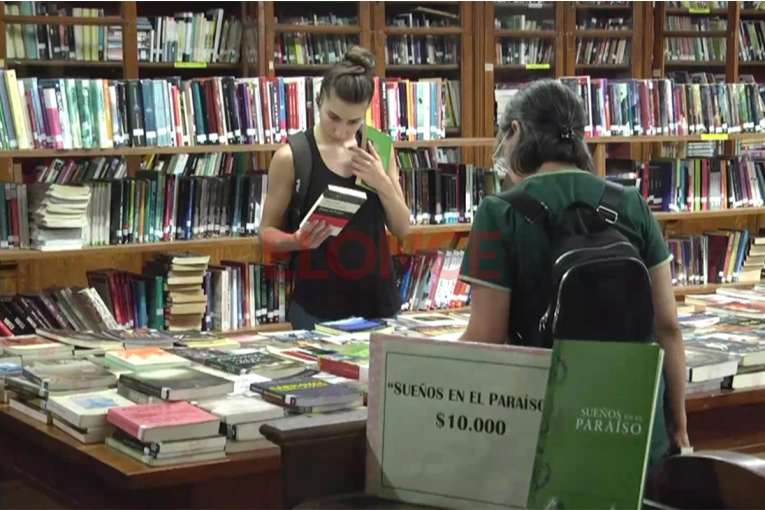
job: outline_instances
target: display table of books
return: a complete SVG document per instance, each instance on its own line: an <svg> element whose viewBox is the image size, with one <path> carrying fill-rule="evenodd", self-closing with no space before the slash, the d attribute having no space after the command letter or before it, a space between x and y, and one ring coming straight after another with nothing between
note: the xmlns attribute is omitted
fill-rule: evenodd
<svg viewBox="0 0 765 510"><path fill-rule="evenodd" d="M468 321L465 310L403 314L392 321L353 319L317 325L317 330L226 334L155 331L103 331L37 330L35 335L0 338L0 476L13 473L70 506L128 508L152 506L194 508L288 508L326 496L365 492L376 497L386 497L384 482L398 484L416 479L418 486L461 490L468 499L491 494L495 506L524 506L531 487L531 466L539 459L537 486L549 476L547 465L561 460L543 458L533 448L522 451L526 468L503 468L502 459L493 458L496 471L513 477L513 500L494 486L471 495L473 483L453 483L412 471L409 458L416 452L421 458L414 463L456 466L479 450L486 455L520 443L515 436L523 429L532 436L545 424L541 405L555 352L518 352L514 347L477 347L458 342ZM763 371L758 329L744 319L694 309L681 311L689 369L687 406L690 438L697 451L728 449L752 455L765 452L761 422L765 412L765 387L756 384ZM521 356L528 372L517 380L536 383L513 394L494 386L487 367L459 371L428 351L433 345L476 364L475 351L495 365L509 356ZM394 338L402 352L389 353L385 375L369 361L381 356L371 338ZM382 456L381 404L392 417L387 431L406 446ZM452 507L453 494L424 500L409 494L404 504ZM644 399L652 398L650 376L658 364L655 351L648 351ZM737 310L757 308L740 297L717 297L717 309L733 302ZM461 444L456 458L444 458L439 444ZM627 491L610 487L615 498L636 499L634 485ZM650 409L628 412L645 426ZM622 422L620 426L645 434L642 426ZM415 360L418 355L426 361L389 363L407 356ZM631 406L614 396L605 405ZM559 448L554 435L549 435L549 452ZM639 473L633 469L623 476L635 480ZM491 446L491 436L502 439L502 445ZM370 447L378 462L368 465ZM616 359L637 360L635 352ZM615 372L634 372L632 364ZM540 492L536 503L550 496Z"/></svg>

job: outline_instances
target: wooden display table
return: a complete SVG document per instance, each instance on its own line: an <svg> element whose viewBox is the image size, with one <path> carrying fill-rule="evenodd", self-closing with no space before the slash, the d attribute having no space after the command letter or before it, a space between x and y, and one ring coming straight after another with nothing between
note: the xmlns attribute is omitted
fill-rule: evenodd
<svg viewBox="0 0 765 510"><path fill-rule="evenodd" d="M364 489L364 475L366 451L366 410L343 414L292 418L261 427L261 431L268 439L282 448L284 503L287 509L303 503L308 508L314 507L306 502L343 494L362 493ZM690 396L687 400L688 429L691 442L696 450L729 450L754 455L765 454L765 427L762 422L765 415L765 387L752 390L720 391Z"/></svg>
<svg viewBox="0 0 765 510"><path fill-rule="evenodd" d="M696 450L729 450L752 454L759 454L765 452L765 387L744 390L721 390L689 396L686 401L688 421L688 431L691 443Z"/></svg>
<svg viewBox="0 0 765 510"><path fill-rule="evenodd" d="M223 460L202 464L191 464L168 467L149 467L101 444L83 445L52 426L48 426L30 419L2 405L0 409L0 470L17 476L67 508L109 509L130 508L227 509L282 508L281 469L280 448L265 440L262 449L252 453L232 455Z"/></svg>

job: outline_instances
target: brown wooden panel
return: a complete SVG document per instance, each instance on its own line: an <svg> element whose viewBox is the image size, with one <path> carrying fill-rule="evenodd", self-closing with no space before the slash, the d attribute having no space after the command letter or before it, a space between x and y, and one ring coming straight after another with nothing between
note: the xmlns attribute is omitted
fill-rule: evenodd
<svg viewBox="0 0 765 510"><path fill-rule="evenodd" d="M761 223L765 216L761 215L735 215L735 213L728 216L724 216L719 218L706 218L697 220L669 221L659 221L662 227L665 235L697 235L702 233L720 229L729 229L733 228L742 229L746 229L753 233L757 232Z"/></svg>
<svg viewBox="0 0 765 510"><path fill-rule="evenodd" d="M110 252L87 256L80 255L32 261L27 262L28 268L28 275L20 271L15 285L11 290L15 291L38 290L53 286L87 286L86 271L90 270L108 268L115 268L128 271L140 272L143 266L144 261L152 257L154 253L163 251L162 244L158 243L155 250L153 245L151 252L125 253ZM195 253L212 256L210 263L216 264L221 260L254 261L260 260L260 250L255 239L251 247L239 245L227 247L225 246L194 249ZM4 274L0 271L0 285L5 289L2 279Z"/></svg>

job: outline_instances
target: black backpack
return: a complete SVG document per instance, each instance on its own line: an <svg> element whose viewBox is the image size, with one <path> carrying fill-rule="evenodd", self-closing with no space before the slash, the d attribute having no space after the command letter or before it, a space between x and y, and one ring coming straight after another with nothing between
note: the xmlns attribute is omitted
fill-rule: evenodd
<svg viewBox="0 0 765 510"><path fill-rule="evenodd" d="M598 208L582 202L573 203L556 216L544 204L525 193L512 190L499 195L530 223L546 232L549 245L544 255L546 263L540 273L531 275L514 269L510 326L510 339L513 344L551 349L554 340L652 342L653 338L654 314L649 272L638 251L621 232L614 227L625 188L608 180Z"/></svg>

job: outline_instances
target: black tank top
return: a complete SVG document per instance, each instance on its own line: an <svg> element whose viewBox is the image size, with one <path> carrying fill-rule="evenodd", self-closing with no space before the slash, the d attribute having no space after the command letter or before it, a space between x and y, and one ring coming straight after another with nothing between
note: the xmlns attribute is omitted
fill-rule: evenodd
<svg viewBox="0 0 765 510"><path fill-rule="evenodd" d="M331 237L316 249L303 251L295 254L294 267L296 276L292 299L308 313L325 321L336 320L356 316L367 318L380 318L391 317L401 309L401 302L397 292L389 243L385 223L384 209L378 195L356 185L354 176L344 178L331 171L325 163L319 151L313 131L309 129L306 134L311 148L313 164L306 200L306 209L310 208L330 184L367 192L366 201L338 236Z"/></svg>

